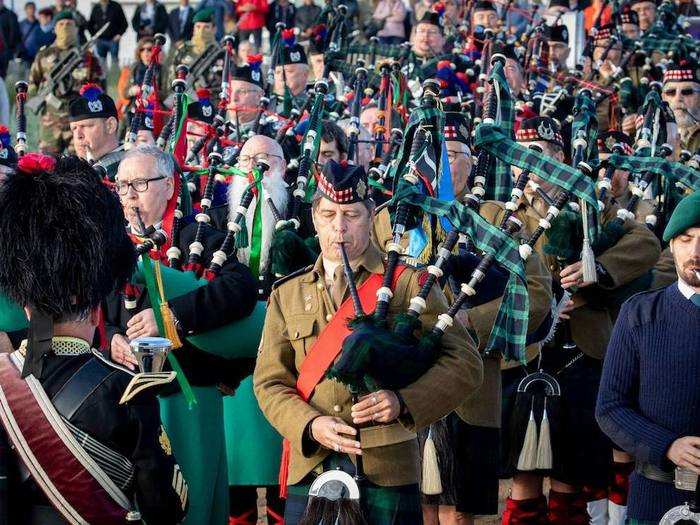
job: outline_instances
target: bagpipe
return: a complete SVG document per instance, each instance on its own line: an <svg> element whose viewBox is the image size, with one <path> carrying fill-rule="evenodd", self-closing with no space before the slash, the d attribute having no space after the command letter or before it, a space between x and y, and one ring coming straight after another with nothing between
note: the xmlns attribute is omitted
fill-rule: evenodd
<svg viewBox="0 0 700 525"><path fill-rule="evenodd" d="M85 59L86 54L101 35L105 32L109 25L108 21L86 42L82 46L71 48L67 54L57 63L52 68L49 72L47 79L35 95L25 102L25 106L37 115L45 107L47 103L51 104L60 90L65 88L64 84L71 74Z"/></svg>
<svg viewBox="0 0 700 525"><path fill-rule="evenodd" d="M25 105L27 98L28 84L24 81L19 81L15 83L16 99L16 142L15 149L19 157L23 156L27 148L27 139L26 135L27 131L27 122Z"/></svg>

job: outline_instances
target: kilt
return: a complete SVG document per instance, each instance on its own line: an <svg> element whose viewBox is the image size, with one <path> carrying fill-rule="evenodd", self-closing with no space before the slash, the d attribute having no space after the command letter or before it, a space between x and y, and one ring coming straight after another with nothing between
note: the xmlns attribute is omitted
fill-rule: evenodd
<svg viewBox="0 0 700 525"><path fill-rule="evenodd" d="M500 429L474 426L465 422L453 412L431 426L433 439L437 450L443 492L438 495L422 495L422 503L429 505L455 506L458 512L476 515L498 514L498 490L499 486L498 473L500 446ZM419 433L421 452L428 434L428 428Z"/></svg>
<svg viewBox="0 0 700 525"><path fill-rule="evenodd" d="M543 351L543 368L557 379L561 388L561 396L558 421L549 420L552 428L557 428L557 439L553 441L553 469L539 473L569 484L607 487L611 473L612 463L612 443L600 429L595 419L595 409L603 362L585 355L569 364L578 351L572 354L559 348L547 347ZM503 371L502 440L502 477L509 478L517 472L512 460L520 452L524 436L518 432L512 419L517 397L517 386L526 373L522 367ZM539 424L542 408L535 406L535 417ZM533 363L528 372L534 371L537 363Z"/></svg>
<svg viewBox="0 0 700 525"><path fill-rule="evenodd" d="M360 487L360 501L364 515L368 523L372 525L419 525L423 523L418 484L392 487L384 487L365 481ZM299 483L288 487L288 495L285 510L285 525L297 525L303 515L307 505L308 492L316 474L311 473ZM347 456L338 454L331 454L323 463L324 470L339 468L350 474L354 474L354 466Z"/></svg>

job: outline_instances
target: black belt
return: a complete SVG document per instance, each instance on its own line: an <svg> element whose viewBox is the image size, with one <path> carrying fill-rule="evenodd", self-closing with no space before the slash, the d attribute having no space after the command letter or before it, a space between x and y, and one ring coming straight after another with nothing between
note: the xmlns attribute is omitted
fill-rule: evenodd
<svg viewBox="0 0 700 525"><path fill-rule="evenodd" d="M674 483L674 474L675 473L663 470L649 463L638 463L636 466L635 471L640 475L650 480L665 483Z"/></svg>

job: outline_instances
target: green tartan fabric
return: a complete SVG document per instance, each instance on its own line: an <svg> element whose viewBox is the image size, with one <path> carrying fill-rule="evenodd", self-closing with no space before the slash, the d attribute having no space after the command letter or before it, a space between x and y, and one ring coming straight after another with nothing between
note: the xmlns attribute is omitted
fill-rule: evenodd
<svg viewBox="0 0 700 525"><path fill-rule="evenodd" d="M682 184L688 188L696 191L700 191L700 171L691 168L677 162L673 162L656 157L627 156L618 154L612 154L608 159L608 163L618 169L625 170L635 174L639 173L650 172L663 177L674 182Z"/></svg>
<svg viewBox="0 0 700 525"><path fill-rule="evenodd" d="M659 120L658 133L656 141L656 145L657 147L666 142L667 138L666 123L665 114L660 94L654 90L650 90L646 93L645 98L639 113L641 115L646 115L647 110L651 109L655 111L659 110ZM649 150L649 155L652 153Z"/></svg>
<svg viewBox="0 0 700 525"><path fill-rule="evenodd" d="M393 197L393 202L401 202L420 207L424 212L448 219L455 229L469 236L479 250L493 255L498 263L510 272L510 276L504 294L486 349L487 354L495 350L500 351L506 359L525 362L525 344L527 333L529 303L524 266L519 253L517 242L487 221L476 212L456 200L448 202L430 197L424 194L415 186L401 179Z"/></svg>
<svg viewBox="0 0 700 525"><path fill-rule="evenodd" d="M593 181L574 168L559 162L541 153L528 148L506 136L496 125L481 124L476 131L475 144L486 149L500 159L511 165L530 170L534 174L546 181L561 187L587 202L593 210L599 211L597 198ZM597 237L597 227L592 225L589 228L589 235L592 241Z"/></svg>
<svg viewBox="0 0 700 525"><path fill-rule="evenodd" d="M515 109L510 89L505 76L503 64L499 61L493 65L490 77L491 83L499 99L496 123L502 130L503 134L512 139ZM489 170L489 173L493 172L493 177L486 177L484 200L497 200L503 202L509 200L513 185L510 165L499 158L495 158L495 170Z"/></svg>
<svg viewBox="0 0 700 525"><path fill-rule="evenodd" d="M573 112L574 116L574 120L572 124L571 135L572 142L571 151L575 151L573 144L574 140L581 135L587 141L587 147L581 160L588 162L597 163L598 151L596 140L598 132L598 123L596 113L596 106L591 97L584 92L576 96Z"/></svg>
<svg viewBox="0 0 700 525"><path fill-rule="evenodd" d="M329 66L331 71L341 72L347 84L350 85L354 82L355 73L358 66L345 60L338 58L333 58L326 62ZM367 76L367 82L368 86L377 89L380 87L381 76L374 71L368 69Z"/></svg>

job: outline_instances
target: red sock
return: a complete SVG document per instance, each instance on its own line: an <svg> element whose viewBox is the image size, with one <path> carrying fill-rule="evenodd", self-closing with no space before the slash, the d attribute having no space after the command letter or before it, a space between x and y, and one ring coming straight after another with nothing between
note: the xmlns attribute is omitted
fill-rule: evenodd
<svg viewBox="0 0 700 525"><path fill-rule="evenodd" d="M613 464L613 477L609 491L608 499L614 503L622 506L626 506L627 502L629 487L629 477L634 468L634 462L625 463L615 462Z"/></svg>
<svg viewBox="0 0 700 525"><path fill-rule="evenodd" d="M539 496L541 497L522 500L514 500L507 497L506 506L502 519L502 525L547 525L547 504L544 496Z"/></svg>
<svg viewBox="0 0 700 525"><path fill-rule="evenodd" d="M584 486L583 490L583 494L587 502L596 501L608 498L608 488L589 486Z"/></svg>
<svg viewBox="0 0 700 525"><path fill-rule="evenodd" d="M590 518L586 508L587 503L586 498L582 492L574 493L561 493L550 489L549 496L548 516L550 525L588 525Z"/></svg>

